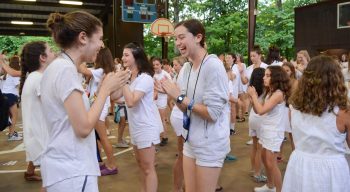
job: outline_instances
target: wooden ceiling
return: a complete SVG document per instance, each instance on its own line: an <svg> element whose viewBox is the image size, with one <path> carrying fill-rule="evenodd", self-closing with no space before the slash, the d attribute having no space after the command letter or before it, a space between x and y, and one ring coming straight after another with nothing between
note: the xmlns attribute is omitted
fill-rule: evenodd
<svg viewBox="0 0 350 192"><path fill-rule="evenodd" d="M16 0L0 0L0 35L15 35L38 36L47 36L49 35L48 31L46 27L46 21L50 13L57 12L62 13L66 13L72 11L79 10L83 10L88 12L92 14L101 19L102 23L107 19L108 13L112 13L112 0L80 0L84 5L74 5L60 4L58 0L36 0L36 2L32 2ZM32 21L34 25L15 25L10 22L15 20L18 21ZM74 1L80 1L78 0L71 0Z"/></svg>

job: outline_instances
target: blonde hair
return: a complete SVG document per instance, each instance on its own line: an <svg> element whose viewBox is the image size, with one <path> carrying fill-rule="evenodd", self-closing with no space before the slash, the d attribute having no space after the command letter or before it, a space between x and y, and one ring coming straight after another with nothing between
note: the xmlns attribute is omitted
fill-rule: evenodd
<svg viewBox="0 0 350 192"><path fill-rule="evenodd" d="M307 50L301 50L296 54L301 54L302 55L306 58L307 62L310 62L310 58L309 54Z"/></svg>

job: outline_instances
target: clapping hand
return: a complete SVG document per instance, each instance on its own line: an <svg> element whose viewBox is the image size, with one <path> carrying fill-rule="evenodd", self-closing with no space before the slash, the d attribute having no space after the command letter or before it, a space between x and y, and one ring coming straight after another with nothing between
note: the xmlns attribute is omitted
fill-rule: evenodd
<svg viewBox="0 0 350 192"><path fill-rule="evenodd" d="M179 88L175 83L168 79L161 81L161 85L164 90L172 99L176 99L181 93L180 89Z"/></svg>

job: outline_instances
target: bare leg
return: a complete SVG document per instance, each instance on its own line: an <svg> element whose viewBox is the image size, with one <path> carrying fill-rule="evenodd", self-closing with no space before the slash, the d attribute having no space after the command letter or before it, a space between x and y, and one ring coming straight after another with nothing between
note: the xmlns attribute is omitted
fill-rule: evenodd
<svg viewBox="0 0 350 192"><path fill-rule="evenodd" d="M197 191L206 192L211 192L215 191L221 170L221 168L206 167L198 166L197 164L196 169L196 187Z"/></svg>
<svg viewBox="0 0 350 192"><path fill-rule="evenodd" d="M138 155L139 161L139 165L141 169L141 173L143 176L144 180L145 192L155 192L157 191L158 183L156 171L154 166L155 158L155 146L152 145L151 147L143 149L138 149L136 150Z"/></svg>
<svg viewBox="0 0 350 192"><path fill-rule="evenodd" d="M184 155L183 158L183 167L185 186L185 191L188 192L198 192L198 190L196 190L196 168L195 159L193 159ZM216 183L215 184L216 186Z"/></svg>
<svg viewBox="0 0 350 192"><path fill-rule="evenodd" d="M106 132L105 122L99 120L96 126L96 130L99 135L100 139L100 142L104 150L107 157L106 166L109 169L114 169L118 166L116 166L116 161L114 156L113 155L113 150L112 146L109 141Z"/></svg>
<svg viewBox="0 0 350 192"><path fill-rule="evenodd" d="M120 116L120 120L118 130L118 136L117 140L119 144L120 143L123 141L123 135L126 125L126 120L125 116L121 117Z"/></svg>
<svg viewBox="0 0 350 192"><path fill-rule="evenodd" d="M15 131L15 126L17 121L18 111L17 104L15 104L11 106L10 109L11 118L12 124L9 128L9 134L11 134L12 135Z"/></svg>
<svg viewBox="0 0 350 192"><path fill-rule="evenodd" d="M174 184L173 189L174 187L174 192L182 192L184 176L183 169L183 152L182 154L183 148L183 144L184 140L183 140L182 136L178 136L180 137L177 137L178 141L177 143L178 151L178 156L175 162L175 164L173 168L174 180Z"/></svg>

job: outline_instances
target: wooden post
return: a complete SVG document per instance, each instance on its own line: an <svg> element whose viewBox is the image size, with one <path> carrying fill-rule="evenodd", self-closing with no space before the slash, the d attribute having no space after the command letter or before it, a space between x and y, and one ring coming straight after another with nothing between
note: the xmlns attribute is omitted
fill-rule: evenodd
<svg viewBox="0 0 350 192"><path fill-rule="evenodd" d="M257 4L258 0L249 0L248 8L249 12L248 15L248 65L252 64L251 63L250 58L250 52L254 45L255 39L255 32L256 22L257 8Z"/></svg>

